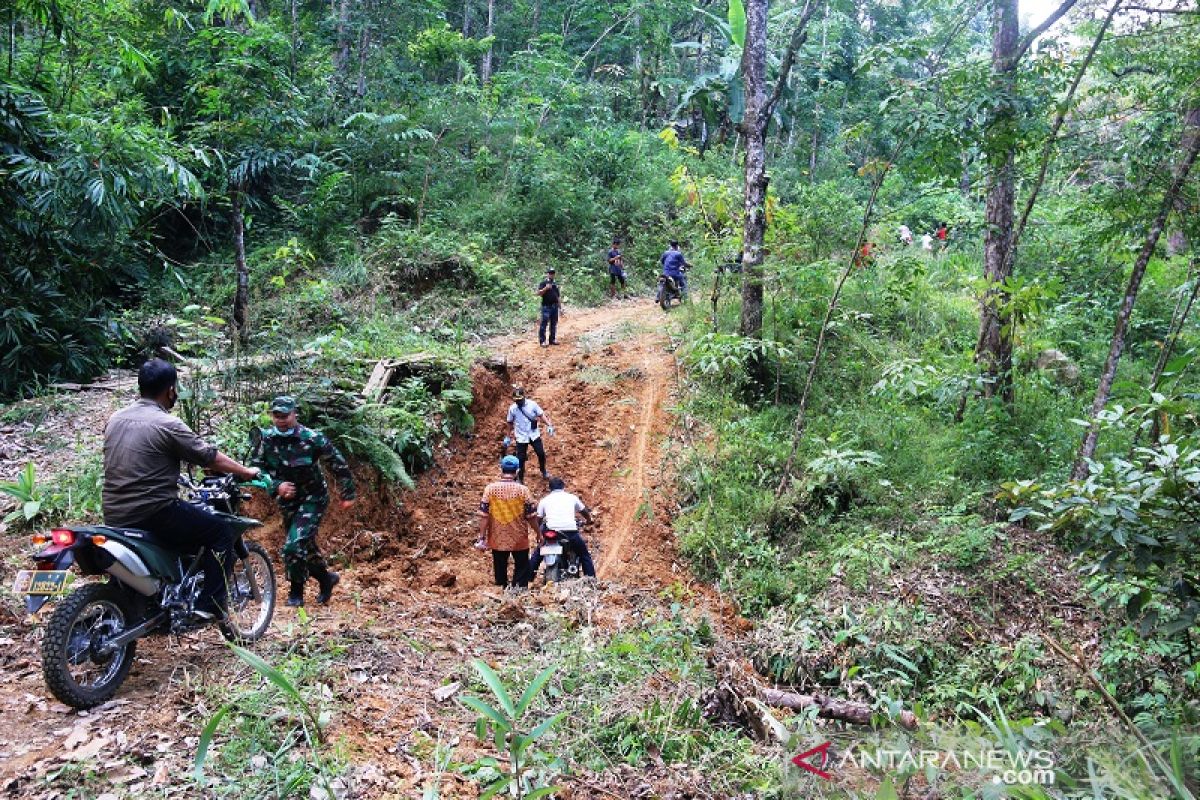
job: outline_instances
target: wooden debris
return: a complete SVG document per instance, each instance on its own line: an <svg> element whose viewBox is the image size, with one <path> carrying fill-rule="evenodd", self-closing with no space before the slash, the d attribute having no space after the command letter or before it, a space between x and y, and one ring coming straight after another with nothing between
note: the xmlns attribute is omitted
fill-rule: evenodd
<svg viewBox="0 0 1200 800"><path fill-rule="evenodd" d="M506 356L494 355L479 358L477 362L486 369L501 375L507 374L508 368L508 362Z"/></svg>
<svg viewBox="0 0 1200 800"><path fill-rule="evenodd" d="M388 387L405 378L417 375L427 375L445 371L444 365L432 353L418 352L398 358L379 359L361 393L368 400L377 400Z"/></svg>
<svg viewBox="0 0 1200 800"><path fill-rule="evenodd" d="M726 656L720 659L714 668L718 678L717 686L705 691L701 698L706 717L719 724L743 729L757 740L786 740L787 730L769 711L768 706L798 710L817 707L817 717L864 725L875 725L875 716L869 706L857 702L833 698L819 694L801 694L763 686L753 668L742 660ZM903 728L914 729L919 722L911 711L903 711L896 720Z"/></svg>

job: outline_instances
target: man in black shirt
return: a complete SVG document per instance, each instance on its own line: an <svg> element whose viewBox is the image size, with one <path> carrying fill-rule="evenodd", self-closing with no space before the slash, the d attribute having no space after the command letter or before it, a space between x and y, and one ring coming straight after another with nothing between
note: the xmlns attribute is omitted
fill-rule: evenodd
<svg viewBox="0 0 1200 800"><path fill-rule="evenodd" d="M615 298L617 294L617 283L619 280L621 287L621 293L623 297L627 296L626 277L624 267L623 255L619 249L620 239L615 237L612 242L612 246L607 255L608 269L610 280L610 286L609 290L610 298Z"/></svg>
<svg viewBox="0 0 1200 800"><path fill-rule="evenodd" d="M560 310L560 290L555 281L555 270L551 268L547 270L545 279L539 283L537 293L541 298L541 319L539 329L539 342L541 346L556 345L557 324ZM549 331L549 341L547 344L547 327Z"/></svg>

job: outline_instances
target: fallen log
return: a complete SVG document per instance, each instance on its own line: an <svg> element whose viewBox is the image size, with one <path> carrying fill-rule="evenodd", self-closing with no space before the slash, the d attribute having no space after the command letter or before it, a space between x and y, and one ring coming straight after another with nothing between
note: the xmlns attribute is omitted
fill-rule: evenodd
<svg viewBox="0 0 1200 800"><path fill-rule="evenodd" d="M770 713L770 707L802 711L816 707L817 717L862 725L876 725L876 716L869 706L858 702L833 698L819 694L802 694L764 686L751 666L743 660L726 657L714 666L718 679L716 687L705 691L701 698L705 716L715 723L742 729L758 740L786 741L790 735L785 726ZM895 722L908 729L914 729L919 722L911 711L902 711Z"/></svg>
<svg viewBox="0 0 1200 800"><path fill-rule="evenodd" d="M803 710L815 706L819 709L817 714L819 718L832 719L864 725L873 725L873 714L870 708L863 703L833 698L820 694L801 694L762 686L759 690L759 698L769 706L794 710ZM895 720L903 727L911 730L917 727L918 721L914 713L903 709Z"/></svg>

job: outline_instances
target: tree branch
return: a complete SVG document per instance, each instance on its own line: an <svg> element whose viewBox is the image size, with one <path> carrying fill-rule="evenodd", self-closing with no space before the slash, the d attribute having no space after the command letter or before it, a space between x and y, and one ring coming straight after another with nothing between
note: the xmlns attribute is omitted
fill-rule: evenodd
<svg viewBox="0 0 1200 800"><path fill-rule="evenodd" d="M788 47L784 54L779 73L773 93L763 109L762 124L765 132L775 109L785 89L798 52L808 38L808 23L822 0L807 0L790 39Z"/></svg>
<svg viewBox="0 0 1200 800"><path fill-rule="evenodd" d="M1043 23L1031 30L1021 42L1013 59L1014 63L1019 61L1032 45L1034 41L1062 17L1076 4L1078 0L1065 0Z"/></svg>
<svg viewBox="0 0 1200 800"><path fill-rule="evenodd" d="M1045 180L1049 164L1052 158L1054 148L1058 141L1058 135L1065 121L1067 113L1077 90L1123 0L1115 0L1109 11L1086 56L1079 66L1067 93L1061 102L1043 149L1038 177L1032 187L1027 201L1015 230L1009 252L1008 259L1015 261L1015 255L1028 220Z"/></svg>
<svg viewBox="0 0 1200 800"><path fill-rule="evenodd" d="M1144 6L1133 5L1125 7L1127 11L1139 11L1148 13L1161 14L1194 15L1198 13L1197 9L1171 8L1155 8Z"/></svg>

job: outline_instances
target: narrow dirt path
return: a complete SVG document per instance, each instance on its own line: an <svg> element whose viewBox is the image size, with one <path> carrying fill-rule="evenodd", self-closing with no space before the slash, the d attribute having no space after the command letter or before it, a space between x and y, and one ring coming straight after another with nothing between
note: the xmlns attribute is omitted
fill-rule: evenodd
<svg viewBox="0 0 1200 800"><path fill-rule="evenodd" d="M327 736L347 748L356 797L408 797L422 785L424 766L404 750L402 731L471 729L463 710L434 698L431 691L463 672L471 657L500 662L529 653L531 633L512 623L564 602L554 589L539 587L515 598L492 585L490 555L474 550L477 505L484 485L496 478L512 384L518 383L549 412L557 433L546 440L548 468L595 510L598 523L585 532L598 564L600 584L584 591L588 623L617 630L674 582L692 583L677 560L670 524L669 477L663 470L662 445L670 429L675 369L660 310L647 301L627 301L595 309L569 310L560 325L558 346L539 348L535 330L492 342L489 349L508 363L505 369L474 369L476 431L450 441L399 509L383 509L387 494L365 497L352 514L333 507L322 532L324 549L349 561L332 605L308 609L310 620L300 623L293 609L279 607L271 634L256 648L269 658L330 642L340 654L323 680L338 708ZM38 669L37 633L25 624L9 621L0 626L0 709L7 721L0 733L0 796L60 797L64 784L46 778L67 766L107 765L88 787L108 788L117 798L149 790L163 796L199 796L187 777L198 731L211 713L211 687L238 683L247 673L211 630L183 640L152 639L139 643L139 657L116 702L80 716L50 699ZM280 538L277 514L260 501L268 526L259 538L277 552ZM538 498L547 491L534 460L525 480ZM473 796L465 780L456 796Z"/></svg>

